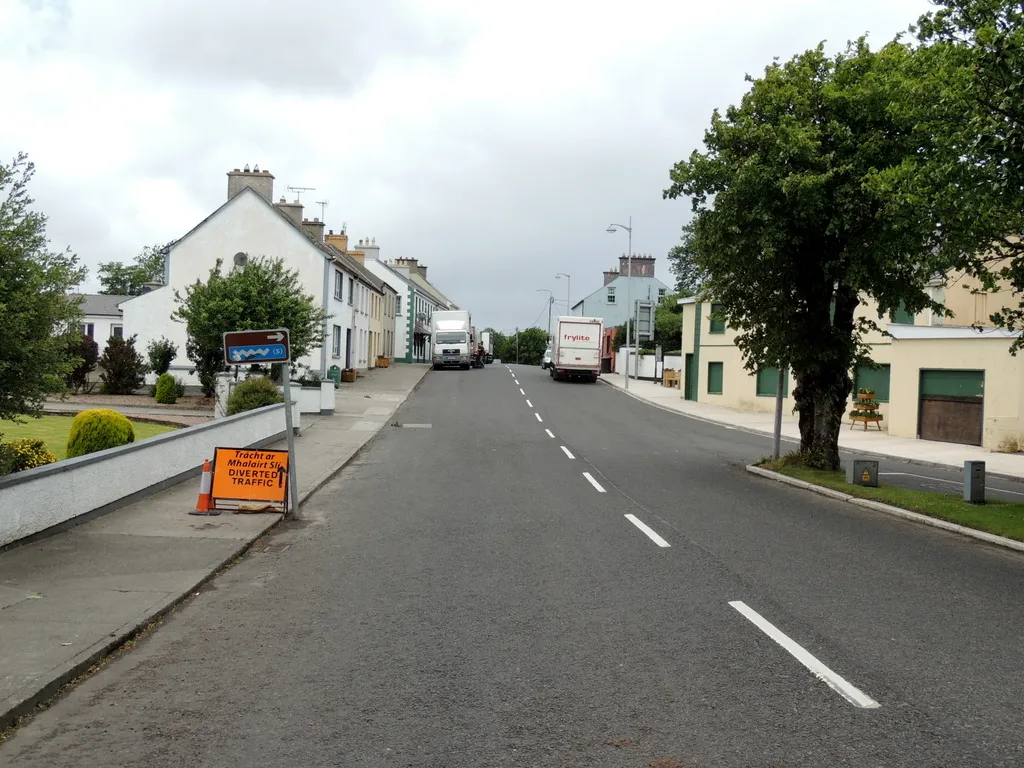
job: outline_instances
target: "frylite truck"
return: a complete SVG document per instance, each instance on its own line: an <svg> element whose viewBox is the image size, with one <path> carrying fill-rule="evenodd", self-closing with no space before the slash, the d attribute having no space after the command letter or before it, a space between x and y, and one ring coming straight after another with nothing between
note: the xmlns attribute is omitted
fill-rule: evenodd
<svg viewBox="0 0 1024 768"><path fill-rule="evenodd" d="M603 335L603 322L601 318L587 317L563 316L557 318L549 370L551 377L558 381L574 378L580 378L590 382L596 382L601 372L601 346Z"/></svg>
<svg viewBox="0 0 1024 768"><path fill-rule="evenodd" d="M434 311L431 318L432 365L436 369L447 367L458 367L467 370L471 367L474 352L473 345L471 318L469 311L463 310Z"/></svg>
<svg viewBox="0 0 1024 768"><path fill-rule="evenodd" d="M485 364L492 364L494 360L492 335L490 331L483 331L480 335L480 339L484 349L484 360Z"/></svg>

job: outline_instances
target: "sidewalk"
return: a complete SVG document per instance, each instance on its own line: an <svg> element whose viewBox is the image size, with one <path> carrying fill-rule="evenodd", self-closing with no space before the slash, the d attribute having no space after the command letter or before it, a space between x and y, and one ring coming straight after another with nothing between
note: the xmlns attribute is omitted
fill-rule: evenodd
<svg viewBox="0 0 1024 768"><path fill-rule="evenodd" d="M962 471L964 460L985 460L987 475L1017 480L1024 479L1024 455L991 452L980 447L896 437L877 431L851 430L845 422L839 437L840 448L845 451ZM679 389L663 387L660 383L630 380L628 395L673 412L724 426L771 436L774 432L774 412L754 412L740 411L710 404L684 400ZM796 417L784 411L782 427L782 439L799 443L799 431ZM601 378L603 382L624 391L624 376L604 374Z"/></svg>
<svg viewBox="0 0 1024 768"><path fill-rule="evenodd" d="M0 730L47 698L184 598L281 520L280 514L222 514L214 517L188 516L198 497L198 479L191 479L168 490L66 531L0 554ZM339 390L334 416L302 416L302 432L296 440L296 472L301 504L336 473L385 426L426 374L430 366L404 364L374 371Z"/></svg>

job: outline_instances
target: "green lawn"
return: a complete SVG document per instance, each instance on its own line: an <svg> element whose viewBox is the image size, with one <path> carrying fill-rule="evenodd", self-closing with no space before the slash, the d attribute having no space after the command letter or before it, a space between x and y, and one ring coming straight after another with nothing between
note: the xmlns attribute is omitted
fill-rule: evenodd
<svg viewBox="0 0 1024 768"><path fill-rule="evenodd" d="M8 421L0 422L0 433L5 441L27 438L35 438L42 439L50 451L60 460L66 459L67 441L73 419L73 416L53 415L45 415L39 419L27 418L25 423L16 423ZM174 430L173 426L136 421L132 422L137 441Z"/></svg>
<svg viewBox="0 0 1024 768"><path fill-rule="evenodd" d="M844 472L828 472L790 464L784 457L781 463L764 463L759 466L803 481L840 491L849 495L874 500L975 529L1017 540L1024 541L1024 502L1011 502L995 499L991 499L981 506L964 502L960 495L916 490L884 485L874 488L847 484Z"/></svg>

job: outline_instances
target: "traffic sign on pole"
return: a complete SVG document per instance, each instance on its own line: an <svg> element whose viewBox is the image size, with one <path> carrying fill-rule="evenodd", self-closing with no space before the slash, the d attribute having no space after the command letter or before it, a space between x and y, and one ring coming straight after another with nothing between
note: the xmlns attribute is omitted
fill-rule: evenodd
<svg viewBox="0 0 1024 768"><path fill-rule="evenodd" d="M288 329L270 329L266 330L235 331L223 333L225 362L229 365L284 363L290 362L290 337Z"/></svg>

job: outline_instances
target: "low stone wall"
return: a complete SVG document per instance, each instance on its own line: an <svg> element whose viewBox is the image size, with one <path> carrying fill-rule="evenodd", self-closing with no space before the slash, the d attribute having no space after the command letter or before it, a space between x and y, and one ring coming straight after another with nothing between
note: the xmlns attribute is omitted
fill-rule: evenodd
<svg viewBox="0 0 1024 768"><path fill-rule="evenodd" d="M204 460L213 458L215 447L261 447L281 440L286 433L284 404L277 404L164 434L139 442L17 473L0 478L0 549L31 536L82 522L163 490L201 472Z"/></svg>

